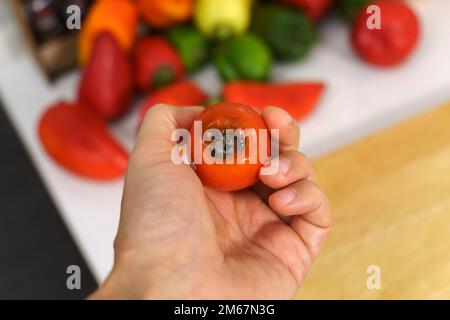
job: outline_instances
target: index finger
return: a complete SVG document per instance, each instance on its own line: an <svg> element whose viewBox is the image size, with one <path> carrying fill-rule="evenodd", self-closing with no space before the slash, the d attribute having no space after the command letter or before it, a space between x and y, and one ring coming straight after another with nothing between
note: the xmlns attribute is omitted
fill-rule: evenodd
<svg viewBox="0 0 450 320"><path fill-rule="evenodd" d="M262 112L262 116L268 127L268 129L279 129L279 147L280 152L285 152L291 150L298 150L300 142L300 129L297 122L292 118L288 112L282 109L273 106L269 106L264 108Z"/></svg>

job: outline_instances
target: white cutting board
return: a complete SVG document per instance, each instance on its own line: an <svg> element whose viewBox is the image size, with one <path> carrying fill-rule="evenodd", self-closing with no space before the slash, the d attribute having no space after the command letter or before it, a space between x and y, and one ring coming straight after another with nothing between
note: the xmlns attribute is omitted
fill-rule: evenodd
<svg viewBox="0 0 450 320"><path fill-rule="evenodd" d="M347 27L337 19L331 19L321 28L322 40L307 60L301 63L277 66L274 71L274 80L324 80L327 85L327 90L316 112L302 123L302 150L312 157L331 150L450 98L450 24L447 19L450 8L450 0L411 1L419 14L423 25L423 37L417 52L407 63L395 69L381 70L373 68L358 60L349 46ZM43 152L36 135L36 124L40 115L48 104L63 98L71 99L75 96L78 73L74 72L52 85L48 84L31 57L25 53L17 35L16 28L5 22L6 13L0 16L0 95L6 109L64 220L97 279L101 281L106 277L113 263L113 241L117 228L123 181L119 180L111 183L100 183L79 178L60 168ZM137 109L125 119L111 126L114 132L129 148L133 143L137 114ZM194 77L199 84L212 95L220 92L220 84L213 69L209 68Z"/></svg>

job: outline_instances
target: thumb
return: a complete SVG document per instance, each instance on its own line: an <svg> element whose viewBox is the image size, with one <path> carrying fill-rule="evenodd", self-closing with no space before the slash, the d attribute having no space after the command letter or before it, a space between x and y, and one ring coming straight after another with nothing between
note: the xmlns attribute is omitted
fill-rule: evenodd
<svg viewBox="0 0 450 320"><path fill-rule="evenodd" d="M201 190L202 186L195 173L188 165L175 165L171 158L172 149L178 143L170 140L174 129L182 128L189 129L196 117L205 108L201 107L174 107L167 105L159 104L148 111L140 128L135 146L130 158L125 183L122 200L122 207L119 226L119 230L116 240L116 250L126 250L135 241L140 241L140 237L153 240L145 243L157 243L162 239L172 239L172 234L179 233L180 217L190 217L203 194ZM147 230L152 230L148 234Z"/></svg>
<svg viewBox="0 0 450 320"><path fill-rule="evenodd" d="M134 214L133 208L146 208L152 204L152 198L154 202L162 205L164 200L169 201L167 194L180 194L177 190L181 180L185 183L194 181L195 174L189 166L176 166L171 159L171 152L176 143L171 140L171 136L174 130L180 128L189 128L197 116L204 108L202 107L175 107L163 104L159 104L148 111L140 128L135 146L129 161L124 190L122 206L128 210L121 210L124 212L123 217Z"/></svg>
<svg viewBox="0 0 450 320"><path fill-rule="evenodd" d="M152 156L165 155L171 151L176 142L171 140L172 133L177 129L182 128L189 129L198 114L204 110L204 107L176 107L163 104L158 104L150 109L146 115L140 129L135 147L135 150L142 150L146 155L148 157L155 158Z"/></svg>

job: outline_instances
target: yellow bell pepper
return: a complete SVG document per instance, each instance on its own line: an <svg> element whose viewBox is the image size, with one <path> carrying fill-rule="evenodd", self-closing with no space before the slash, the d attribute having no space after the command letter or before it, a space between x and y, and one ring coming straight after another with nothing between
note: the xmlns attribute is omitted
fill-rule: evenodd
<svg viewBox="0 0 450 320"><path fill-rule="evenodd" d="M252 0L197 0L194 19L198 29L205 35L212 38L225 38L234 35L244 33L250 24Z"/></svg>

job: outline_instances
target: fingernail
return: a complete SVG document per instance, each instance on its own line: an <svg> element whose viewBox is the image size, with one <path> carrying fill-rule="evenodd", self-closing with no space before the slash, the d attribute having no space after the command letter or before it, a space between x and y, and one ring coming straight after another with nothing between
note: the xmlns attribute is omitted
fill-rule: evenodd
<svg viewBox="0 0 450 320"><path fill-rule="evenodd" d="M289 159L285 159L281 158L279 161L279 172L283 175L287 175L288 171L289 172L291 165L291 163Z"/></svg>
<svg viewBox="0 0 450 320"><path fill-rule="evenodd" d="M295 190L291 188L287 189L285 189L277 192L275 195L276 198L282 203L286 205L290 203L296 198L297 194Z"/></svg>
<svg viewBox="0 0 450 320"><path fill-rule="evenodd" d="M271 108L275 108L277 109L280 116L284 121L289 123L293 121L293 119L291 115L285 110L275 106L266 106Z"/></svg>
<svg viewBox="0 0 450 320"><path fill-rule="evenodd" d="M292 117L286 110L278 108L280 116L286 123L289 123L293 121L293 118Z"/></svg>

